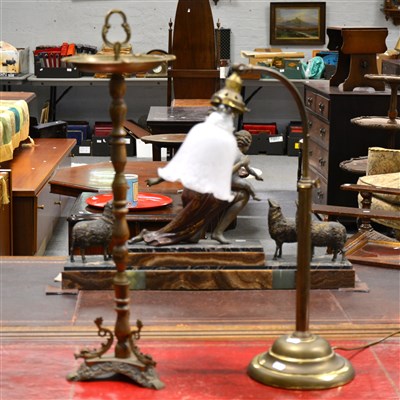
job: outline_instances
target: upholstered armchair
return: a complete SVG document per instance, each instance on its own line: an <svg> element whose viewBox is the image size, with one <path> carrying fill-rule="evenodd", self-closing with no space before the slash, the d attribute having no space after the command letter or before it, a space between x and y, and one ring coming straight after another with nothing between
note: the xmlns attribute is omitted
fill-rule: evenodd
<svg viewBox="0 0 400 400"><path fill-rule="evenodd" d="M389 149L377 147L370 147L368 153L367 168L366 175L359 178L357 184L369 186L396 189L400 190L400 150L394 149ZM400 214L400 196L395 194L379 193L373 192L371 200L371 210L383 210L390 211L396 214ZM373 218L373 221L388 227L394 229L397 240L400 240L400 221L395 219L377 219ZM363 198L359 194L359 204L361 208Z"/></svg>

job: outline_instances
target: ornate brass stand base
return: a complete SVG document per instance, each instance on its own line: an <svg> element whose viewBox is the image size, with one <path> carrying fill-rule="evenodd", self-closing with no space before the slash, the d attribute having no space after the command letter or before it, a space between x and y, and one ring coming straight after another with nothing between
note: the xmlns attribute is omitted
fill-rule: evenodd
<svg viewBox="0 0 400 400"><path fill-rule="evenodd" d="M124 137L126 133L122 126L126 118L127 107L124 100L126 89L124 74L129 73L145 72L165 62L174 60L175 56L169 55L161 56L132 54L120 56L121 47L128 44L131 35L125 14L119 10L112 10L107 14L102 33L103 39L106 45L113 48L115 54L82 55L72 56L62 60L75 64L82 72L111 73L109 89L112 100L110 107L110 114L113 126L111 134L111 159L115 172L114 180L112 184L113 194L113 213L115 217L112 234L114 246L113 251L113 258L116 268L115 276L113 280L115 307L117 315L114 332L109 329L102 327L103 318L97 318L95 322L98 328L98 336L108 338L98 350L84 349L74 356L85 360L76 372L68 375L67 380L82 381L97 378L108 378L116 374L121 374L130 378L138 384L146 388L161 389L165 386L158 378L155 371L156 364L151 356L141 353L136 344L140 337L142 323L138 319L135 330L131 330L129 319L130 314L129 309L130 298L129 291L129 283L126 270L126 263L128 256L126 243L129 237L129 229L126 219L126 198L127 186L124 170L127 159ZM110 28L109 19L114 14L119 14L123 20L122 26L126 35L125 41L112 43L108 41L107 34ZM102 356L111 348L115 335L116 340L114 356Z"/></svg>
<svg viewBox="0 0 400 400"><path fill-rule="evenodd" d="M160 381L154 368L147 366L136 359L132 357L127 359L123 359L112 357L103 357L87 360L85 360L78 369L77 371L68 375L67 379L71 381L85 381L100 378L108 378L116 374L120 374L126 376L131 379L140 386L153 389L161 389L165 387L164 383Z"/></svg>
<svg viewBox="0 0 400 400"><path fill-rule="evenodd" d="M303 332L298 336L294 333L291 335L286 335L282 336L276 340L269 351L256 356L251 362L248 368L248 373L250 377L257 381L266 385L288 389L301 389L305 390L320 389L326 389L344 385L352 380L355 374L352 366L349 361L334 352L326 340L316 335L311 334L305 337Z"/></svg>

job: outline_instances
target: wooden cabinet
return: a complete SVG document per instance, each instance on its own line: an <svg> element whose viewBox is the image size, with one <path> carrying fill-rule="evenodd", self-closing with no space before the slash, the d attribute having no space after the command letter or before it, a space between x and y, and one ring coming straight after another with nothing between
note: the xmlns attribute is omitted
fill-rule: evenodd
<svg viewBox="0 0 400 400"><path fill-rule="evenodd" d="M344 183L352 183L357 181L358 176L343 170L339 166L340 162L353 158L367 155L369 147L376 146L387 147L389 138L385 131L377 129L367 129L359 127L351 123L351 118L363 116L386 116L389 108L390 90L376 92L365 88L346 93L337 87L329 87L329 81L315 81L306 83L304 87L304 100L307 111L309 126L309 161L311 178L319 180L319 186L313 190L313 202L320 204L325 204L349 206L357 206L356 196L352 193L345 192L340 190L340 185ZM395 147L399 148L399 136Z"/></svg>
<svg viewBox="0 0 400 400"><path fill-rule="evenodd" d="M48 182L58 168L65 166L70 166L70 153L76 142L75 139L36 139L34 147L20 147L15 151L13 160L7 163L7 167L12 170L13 234L12 233L13 255L22 255L26 256L37 255L42 255L56 223L63 210L62 196L50 193L50 186Z"/></svg>

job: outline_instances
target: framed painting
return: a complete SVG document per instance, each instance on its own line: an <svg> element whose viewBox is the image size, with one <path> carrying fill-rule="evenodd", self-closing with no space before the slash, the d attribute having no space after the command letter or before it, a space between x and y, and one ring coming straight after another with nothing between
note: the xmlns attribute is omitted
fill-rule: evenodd
<svg viewBox="0 0 400 400"><path fill-rule="evenodd" d="M270 43L280 45L316 45L325 43L326 23L326 2L270 2Z"/></svg>

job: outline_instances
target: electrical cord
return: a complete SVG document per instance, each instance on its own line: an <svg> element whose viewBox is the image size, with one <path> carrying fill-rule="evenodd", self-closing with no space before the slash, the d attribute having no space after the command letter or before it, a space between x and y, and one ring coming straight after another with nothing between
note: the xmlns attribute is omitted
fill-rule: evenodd
<svg viewBox="0 0 400 400"><path fill-rule="evenodd" d="M340 350L349 351L360 350L368 348L372 346L380 343L393 336L400 334L400 330L396 330L398 331L393 332L385 337L381 339L367 344L362 346L349 348L350 347L334 346L333 349L335 350L339 349Z"/></svg>

